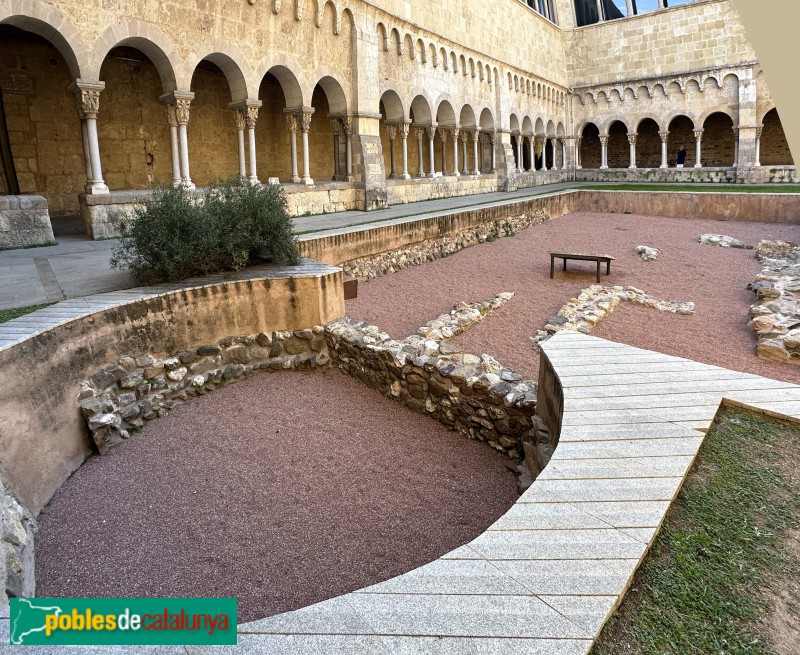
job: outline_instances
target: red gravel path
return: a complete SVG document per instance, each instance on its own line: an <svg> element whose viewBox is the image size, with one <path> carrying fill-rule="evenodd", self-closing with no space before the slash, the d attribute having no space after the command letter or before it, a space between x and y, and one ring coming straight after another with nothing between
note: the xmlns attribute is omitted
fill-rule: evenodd
<svg viewBox="0 0 800 655"><path fill-rule="evenodd" d="M65 483L42 514L36 548L37 596L76 596L238 596L240 622L297 608L389 578L430 561L479 535L517 499L515 478L499 454L393 402L337 371L322 373L263 373L185 404L152 423L107 456L91 458Z"/></svg>
<svg viewBox="0 0 800 655"><path fill-rule="evenodd" d="M502 363L536 379L539 359L530 348L529 339L567 300L595 281L594 262L569 262L567 272L557 271L554 280L549 279L549 254L551 250L606 253L616 257L610 276L600 278L603 284L633 285L661 299L694 301L697 307L695 316L677 316L623 303L591 334L652 350L800 384L800 366L768 362L754 356L755 334L747 325L747 312L755 297L746 287L761 269L753 251L721 248L697 243L700 233L723 233L756 245L760 239L785 239L800 242L800 226L765 223L702 220L581 212L559 218L511 237L476 246L450 257L359 284L359 298L347 303L347 313L353 318L373 322L394 336L407 336L431 318L463 300L481 300L502 291L515 291L515 299L454 341L467 352L492 354ZM660 248L663 252L655 262L643 262L633 250L639 244Z"/></svg>

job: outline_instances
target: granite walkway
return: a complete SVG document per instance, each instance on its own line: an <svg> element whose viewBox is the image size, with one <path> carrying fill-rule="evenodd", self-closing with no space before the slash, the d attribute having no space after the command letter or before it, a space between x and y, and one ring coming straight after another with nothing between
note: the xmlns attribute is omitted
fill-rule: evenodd
<svg viewBox="0 0 800 655"><path fill-rule="evenodd" d="M317 654L552 655L582 655L588 653L602 626L622 598L690 468L722 401L800 422L800 390L798 386L644 350L582 334L562 332L541 345L560 379L564 396L563 428L553 459L530 488L507 513L478 538L431 563L393 579L303 609L240 625L238 646L135 649L136 653L178 653L194 655L220 652L235 655ZM25 647L27 655L72 655L96 651L88 649ZM0 620L0 641L8 638L8 620ZM103 652L132 653L131 649L117 648Z"/></svg>

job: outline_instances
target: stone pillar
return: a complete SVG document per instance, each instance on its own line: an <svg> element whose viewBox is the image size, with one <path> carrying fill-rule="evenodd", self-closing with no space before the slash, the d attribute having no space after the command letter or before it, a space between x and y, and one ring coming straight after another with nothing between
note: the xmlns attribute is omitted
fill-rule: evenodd
<svg viewBox="0 0 800 655"><path fill-rule="evenodd" d="M530 166L529 170L532 172L536 172L535 157L535 137L533 135L526 137L527 139L529 152Z"/></svg>
<svg viewBox="0 0 800 655"><path fill-rule="evenodd" d="M252 105L247 106L244 110L245 125L248 133L249 169L248 181L252 184L260 184L257 174L257 162L256 149L255 130L258 114L258 110L261 103L259 101L258 106Z"/></svg>
<svg viewBox="0 0 800 655"><path fill-rule="evenodd" d="M524 172L525 170L524 164L523 147L523 142L524 138L521 133L517 135L517 165L518 172Z"/></svg>
<svg viewBox="0 0 800 655"><path fill-rule="evenodd" d="M481 175L481 167L479 159L479 152L480 130L472 130L470 134L473 146L473 159L474 167L473 174L477 176Z"/></svg>
<svg viewBox="0 0 800 655"><path fill-rule="evenodd" d="M292 173L291 182L296 184L302 181L298 172L298 164L297 141L296 137L298 129L298 116L294 113L287 113L286 115L288 128L290 135L291 157L291 167Z"/></svg>
<svg viewBox="0 0 800 655"><path fill-rule="evenodd" d="M626 7L627 13L625 15L630 16L634 15L632 3L632 0L626 0Z"/></svg>
<svg viewBox="0 0 800 655"><path fill-rule="evenodd" d="M735 127L733 128L734 138L734 154L733 167L736 168L738 167L739 151L739 128Z"/></svg>
<svg viewBox="0 0 800 655"><path fill-rule="evenodd" d="M702 168L701 157L701 146L703 131L702 129L698 130L694 130L694 133L696 141L696 162L694 168Z"/></svg>
<svg viewBox="0 0 800 655"><path fill-rule="evenodd" d="M447 175L446 152L446 143L447 139L448 131L441 127L439 127L438 130L441 142L441 148L442 170L441 172L443 176Z"/></svg>
<svg viewBox="0 0 800 655"><path fill-rule="evenodd" d="M630 160L629 169L637 169L636 158L636 144L638 133L628 133L629 149L629 154Z"/></svg>
<svg viewBox="0 0 800 655"><path fill-rule="evenodd" d="M661 141L661 161L660 168L664 169L668 168L668 141L669 131L664 131L659 133Z"/></svg>
<svg viewBox="0 0 800 655"><path fill-rule="evenodd" d="M601 156L600 169L608 169L607 160L607 148L609 137L607 136L601 136L599 137L601 144Z"/></svg>
<svg viewBox="0 0 800 655"><path fill-rule="evenodd" d="M430 173L430 177L434 178L439 176L435 169L435 162L434 141L437 128L434 124L432 126L425 128L425 130L429 140L429 153Z"/></svg>
<svg viewBox="0 0 800 655"><path fill-rule="evenodd" d="M545 170L553 170L555 167L555 157L554 138L548 137L545 142L545 145L543 151L543 161L545 166ZM550 167L547 167L546 156L547 148L548 143L550 145L552 158L551 165Z"/></svg>
<svg viewBox="0 0 800 655"><path fill-rule="evenodd" d="M598 22L601 22L605 19L602 4L602 0L596 0L596 3L598 15Z"/></svg>
<svg viewBox="0 0 800 655"><path fill-rule="evenodd" d="M329 118L333 139L334 163L334 169L333 180L337 181L342 179L340 160L340 145L341 125L339 117Z"/></svg>
<svg viewBox="0 0 800 655"><path fill-rule="evenodd" d="M167 119L170 129L171 160L172 166L172 183L175 188L182 183L180 167L180 158L178 130L178 125L175 110L175 106L172 104L165 105L167 115Z"/></svg>
<svg viewBox="0 0 800 655"><path fill-rule="evenodd" d="M453 170L452 172L455 177L460 177L458 162L458 144L460 135L460 131L457 127L452 129L453 145Z"/></svg>
<svg viewBox="0 0 800 655"><path fill-rule="evenodd" d="M581 152L582 136L578 136L580 137L575 137L575 161L576 163L575 168L579 170L582 169L581 160Z"/></svg>
<svg viewBox="0 0 800 655"><path fill-rule="evenodd" d="M245 140L244 136L245 122L244 110L240 108L234 108L233 113L235 124L237 131L238 154L239 172L240 177L244 178L247 174L246 167Z"/></svg>
<svg viewBox="0 0 800 655"><path fill-rule="evenodd" d="M755 131L755 157L754 166L761 166L760 159L760 154L761 138L763 130L763 126L758 126Z"/></svg>
<svg viewBox="0 0 800 655"><path fill-rule="evenodd" d="M85 193L95 195L108 194L109 190L103 179L96 120L99 112L99 102L100 94L106 85L101 82L95 83L77 82L70 87L70 91L75 95L78 114L82 124L82 132L84 143L84 151L86 162L87 182L85 186Z"/></svg>
<svg viewBox="0 0 800 655"><path fill-rule="evenodd" d="M418 151L418 177L422 178L426 178L424 167L423 144L423 138L425 134L425 128L417 127L415 129L415 134L417 139Z"/></svg>
<svg viewBox="0 0 800 655"><path fill-rule="evenodd" d="M398 176L396 174L395 155L395 142L397 131L397 125L393 124L386 124L390 142L390 173L388 176L389 179L394 179Z"/></svg>
<svg viewBox="0 0 800 655"><path fill-rule="evenodd" d="M564 138L559 139L561 147L561 155L562 159L561 166L561 170L567 170L567 156L566 139Z"/></svg>
<svg viewBox="0 0 800 655"><path fill-rule="evenodd" d="M179 147L181 176L183 185L192 190L195 186L191 180L189 164L188 141L188 135L187 131L190 114L190 110L191 98L176 98L175 104L176 110L176 117L178 124Z"/></svg>
<svg viewBox="0 0 800 655"><path fill-rule="evenodd" d="M352 144L353 122L352 118L348 116L342 119L342 125L345 136L345 140L346 152L345 156L346 172L346 179L349 183L353 181L352 154Z"/></svg>
<svg viewBox="0 0 800 655"><path fill-rule="evenodd" d="M465 176L469 174L468 161L467 142L470 134L466 131L462 130L461 134L462 152L462 169L461 174Z"/></svg>
<svg viewBox="0 0 800 655"><path fill-rule="evenodd" d="M399 124L398 128L400 133L402 144L402 170L400 177L405 180L410 179L410 175L408 171L408 136L410 125L406 122Z"/></svg>
<svg viewBox="0 0 800 655"><path fill-rule="evenodd" d="M300 127L302 136L303 164L303 183L308 186L312 186L314 182L310 175L310 164L308 134L310 129L312 116L315 111L313 107L303 107L301 111L301 123Z"/></svg>
<svg viewBox="0 0 800 655"><path fill-rule="evenodd" d="M493 131L493 132L486 133L489 139L491 147L491 174L497 174L496 157L496 147L495 149L497 133Z"/></svg>

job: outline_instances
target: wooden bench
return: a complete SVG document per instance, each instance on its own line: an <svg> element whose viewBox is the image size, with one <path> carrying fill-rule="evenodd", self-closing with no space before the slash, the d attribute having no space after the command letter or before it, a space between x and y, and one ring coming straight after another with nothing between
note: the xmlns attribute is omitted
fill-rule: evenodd
<svg viewBox="0 0 800 655"><path fill-rule="evenodd" d="M550 278L554 278L554 263L556 258L563 259L563 270L567 271L567 259L597 262L596 277L597 283L600 283L600 271L601 263L606 263L606 275L610 274L611 261L616 259L608 255L550 252Z"/></svg>

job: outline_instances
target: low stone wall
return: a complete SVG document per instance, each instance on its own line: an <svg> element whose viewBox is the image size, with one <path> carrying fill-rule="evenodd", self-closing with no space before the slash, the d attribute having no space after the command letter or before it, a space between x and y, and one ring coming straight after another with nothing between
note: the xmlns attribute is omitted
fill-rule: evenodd
<svg viewBox="0 0 800 655"><path fill-rule="evenodd" d="M132 353L152 353L158 356L189 351L201 344L212 344L229 335L295 330L326 323L344 315L342 270L308 262L298 267L267 267L235 275L199 279L179 284L94 296L87 300L68 301L26 316L17 330L32 334L17 343L0 348L0 445L2 474L9 490L35 515L70 474L93 452L93 445L76 404L83 382L102 367ZM0 332L15 332L14 320L0 326ZM41 330L30 327L38 319L42 324Z"/></svg>
<svg viewBox="0 0 800 655"><path fill-rule="evenodd" d="M769 166L764 166L750 169L741 173L741 180L753 184L791 183L794 184L800 183L800 177L795 166L781 166L777 167Z"/></svg>
<svg viewBox="0 0 800 655"><path fill-rule="evenodd" d="M695 168L690 167L679 169L673 167L665 169L656 168L620 169L578 169L574 171L574 180L580 182L600 182L639 183L643 182L658 183L727 183L732 184L741 181L739 172L734 168L723 167Z"/></svg>
<svg viewBox="0 0 800 655"><path fill-rule="evenodd" d="M0 478L0 608L7 606L9 597L29 597L35 594L34 540L37 525L29 511L16 500L6 489L1 476Z"/></svg>
<svg viewBox="0 0 800 655"><path fill-rule="evenodd" d="M315 215L354 210L363 210L365 203L365 192L363 186L344 182L319 182L311 186L291 184L283 185L286 195L289 214L293 216Z"/></svg>
<svg viewBox="0 0 800 655"><path fill-rule="evenodd" d="M479 176L471 175L457 177L448 175L432 178L391 179L387 180L387 201L389 205L402 204L434 199L473 195L498 191L498 176L494 174L483 174Z"/></svg>
<svg viewBox="0 0 800 655"><path fill-rule="evenodd" d="M514 458L520 459L521 439L533 427L532 419L536 410L536 385L510 369L506 369L490 356L465 354L450 344L416 334L401 341L395 340L375 326L343 319L326 326L326 338L333 362L344 372L412 410L428 415L469 438L481 440Z"/></svg>
<svg viewBox="0 0 800 655"><path fill-rule="evenodd" d="M539 375L537 387L537 412L534 428L525 439L523 443L526 463L533 479L545 467L560 439L564 402L563 389L558 375L555 371L546 353L540 352L540 358Z"/></svg>
<svg viewBox="0 0 800 655"><path fill-rule="evenodd" d="M0 250L6 249L48 245L55 245L55 240L49 214L47 201L44 197L35 195L0 195Z"/></svg>
<svg viewBox="0 0 800 655"><path fill-rule="evenodd" d="M504 237L511 236L529 227L547 222L549 218L544 210L538 209L520 215L512 216L465 229L451 236L436 238L401 248L388 251L371 257L361 258L342 264L345 274L361 280L371 279L406 268L442 258L471 246Z"/></svg>
<svg viewBox="0 0 800 655"><path fill-rule="evenodd" d="M573 179L572 171L568 170L554 170L540 171L530 171L511 174L505 181L503 186L505 191L512 191L525 188L532 188L544 185L570 181Z"/></svg>
<svg viewBox="0 0 800 655"><path fill-rule="evenodd" d="M214 344L203 345L161 359L149 354L122 357L114 364L102 369L83 382L79 396L81 412L86 421L98 453L104 454L144 426L145 421L151 420L191 398L250 375L256 370L299 370L325 366L330 362L321 325L306 329L282 332L260 333L226 338Z"/></svg>

